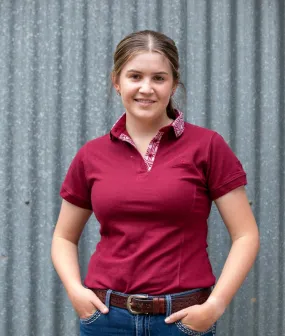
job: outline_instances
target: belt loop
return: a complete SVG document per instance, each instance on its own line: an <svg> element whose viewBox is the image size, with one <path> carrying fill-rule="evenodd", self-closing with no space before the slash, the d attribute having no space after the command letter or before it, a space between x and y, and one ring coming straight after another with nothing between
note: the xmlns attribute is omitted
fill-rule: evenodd
<svg viewBox="0 0 285 336"><path fill-rule="evenodd" d="M108 308L109 310L110 302L110 296L112 292L111 288L110 290L109 288L106 293L105 302L105 304Z"/></svg>
<svg viewBox="0 0 285 336"><path fill-rule="evenodd" d="M165 296L166 298L166 317L170 316L171 315L172 305L171 299L172 301L171 295L167 295Z"/></svg>

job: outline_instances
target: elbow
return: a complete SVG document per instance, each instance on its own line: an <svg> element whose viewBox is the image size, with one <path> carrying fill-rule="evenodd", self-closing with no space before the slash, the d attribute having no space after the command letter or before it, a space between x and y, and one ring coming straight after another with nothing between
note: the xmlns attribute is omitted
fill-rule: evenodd
<svg viewBox="0 0 285 336"><path fill-rule="evenodd" d="M256 247L257 253L259 252L260 248L260 236L257 224L255 227L255 231L251 234L252 238L252 242L255 247Z"/></svg>
<svg viewBox="0 0 285 336"><path fill-rule="evenodd" d="M235 239L232 240L233 244L242 244L240 245L244 247L243 248L252 252L249 254L255 255L255 257L256 257L260 249L260 237L257 227L256 230L246 233Z"/></svg>
<svg viewBox="0 0 285 336"><path fill-rule="evenodd" d="M256 240L257 250L257 254L259 252L260 248L260 243L261 245L259 232L257 234Z"/></svg>
<svg viewBox="0 0 285 336"><path fill-rule="evenodd" d="M255 253L255 256L257 256L260 249L260 236L258 230L256 230L256 232L251 234L247 237L249 244L252 248Z"/></svg>
<svg viewBox="0 0 285 336"><path fill-rule="evenodd" d="M55 248L55 237L54 234L51 242L50 253L51 260L54 265Z"/></svg>

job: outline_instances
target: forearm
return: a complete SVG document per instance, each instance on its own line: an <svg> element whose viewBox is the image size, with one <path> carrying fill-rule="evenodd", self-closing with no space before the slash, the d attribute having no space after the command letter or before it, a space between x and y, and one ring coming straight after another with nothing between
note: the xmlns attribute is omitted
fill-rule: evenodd
<svg viewBox="0 0 285 336"><path fill-rule="evenodd" d="M234 241L231 248L223 269L220 277L217 283L208 300L210 303L211 301L217 306L220 311L220 316L222 314L242 284L251 268L255 260L259 247L259 241L258 234L255 235L243 236Z"/></svg>
<svg viewBox="0 0 285 336"><path fill-rule="evenodd" d="M54 236L52 242L51 255L54 266L67 292L69 292L73 287L81 285L81 281L79 265L78 258L78 249L77 245L61 237Z"/></svg>

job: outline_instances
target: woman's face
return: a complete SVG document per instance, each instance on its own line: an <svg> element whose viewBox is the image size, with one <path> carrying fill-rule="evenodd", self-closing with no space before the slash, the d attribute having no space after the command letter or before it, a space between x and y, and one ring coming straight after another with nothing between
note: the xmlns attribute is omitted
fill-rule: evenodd
<svg viewBox="0 0 285 336"><path fill-rule="evenodd" d="M127 114L137 119L144 120L150 120L167 118L166 109L170 98L176 87L174 82L170 63L166 57L156 52L145 52L134 56L131 60L126 63L118 77L113 79L113 82L116 90L120 92L123 104L126 109Z"/></svg>

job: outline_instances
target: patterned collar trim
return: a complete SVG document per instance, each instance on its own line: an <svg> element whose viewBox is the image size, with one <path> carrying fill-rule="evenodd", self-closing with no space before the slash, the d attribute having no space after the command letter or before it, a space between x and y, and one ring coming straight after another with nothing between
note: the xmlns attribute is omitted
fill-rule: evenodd
<svg viewBox="0 0 285 336"><path fill-rule="evenodd" d="M184 116L182 112L176 109L175 111L176 115L176 118L170 125L163 128L161 130L165 131L167 127L171 128L172 127L176 136L176 138L180 137L183 133L185 127L184 122ZM111 129L110 134L110 138L113 139L113 137L120 138L121 134L126 133L126 126L125 128L126 122L126 113L124 113L116 122Z"/></svg>

